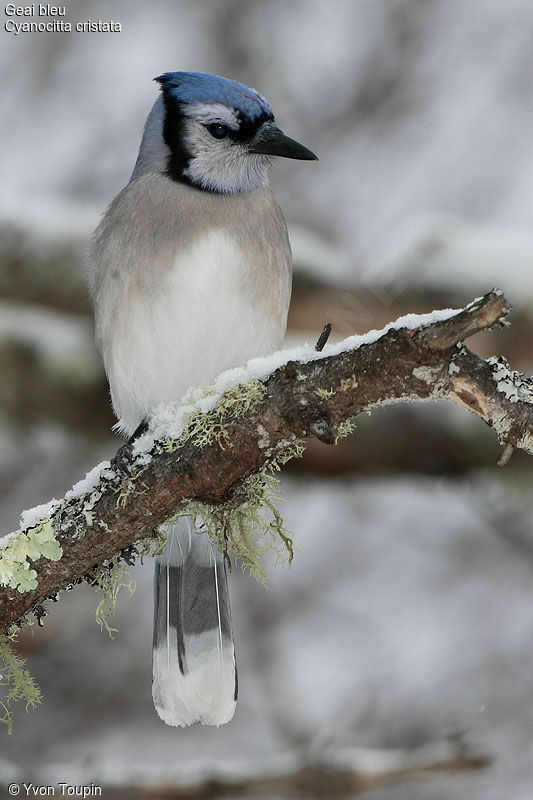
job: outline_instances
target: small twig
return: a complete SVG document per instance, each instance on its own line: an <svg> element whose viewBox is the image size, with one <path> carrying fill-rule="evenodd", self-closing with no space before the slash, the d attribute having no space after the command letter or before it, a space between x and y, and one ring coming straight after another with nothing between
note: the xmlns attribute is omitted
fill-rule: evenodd
<svg viewBox="0 0 533 800"><path fill-rule="evenodd" d="M322 351L329 338L332 329L332 325L328 321L325 325L323 329L315 346L315 350L318 352Z"/></svg>

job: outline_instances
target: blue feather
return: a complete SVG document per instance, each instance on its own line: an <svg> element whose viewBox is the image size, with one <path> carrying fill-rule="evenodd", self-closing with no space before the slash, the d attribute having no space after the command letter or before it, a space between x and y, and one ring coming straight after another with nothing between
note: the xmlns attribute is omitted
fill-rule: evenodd
<svg viewBox="0 0 533 800"><path fill-rule="evenodd" d="M246 120L253 121L257 119L273 119L272 111L266 99L254 90L236 81L219 76L210 74L191 72L167 72L153 79L160 83L163 90L179 103L220 103L233 108L243 116Z"/></svg>

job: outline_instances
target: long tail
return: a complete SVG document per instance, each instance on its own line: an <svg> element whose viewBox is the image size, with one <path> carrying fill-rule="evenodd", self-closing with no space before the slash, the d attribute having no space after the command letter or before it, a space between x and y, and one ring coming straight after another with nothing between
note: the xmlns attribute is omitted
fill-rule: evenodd
<svg viewBox="0 0 533 800"><path fill-rule="evenodd" d="M210 540L207 533L195 531L190 518L184 516L169 528L167 542L160 556L155 558L154 593L154 618L152 680L152 689L154 704L158 714L165 723L175 726L187 726L196 722L218 726L230 721L234 714L237 697L237 678L226 571L222 553Z"/></svg>

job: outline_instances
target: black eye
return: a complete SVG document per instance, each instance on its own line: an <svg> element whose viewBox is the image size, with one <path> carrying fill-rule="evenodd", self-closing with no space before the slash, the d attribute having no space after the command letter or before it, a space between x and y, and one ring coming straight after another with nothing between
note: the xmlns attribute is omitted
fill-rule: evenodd
<svg viewBox="0 0 533 800"><path fill-rule="evenodd" d="M208 124L207 128L210 133L213 137L217 139L221 139L225 138L228 134L228 126L218 123L213 123L209 125Z"/></svg>

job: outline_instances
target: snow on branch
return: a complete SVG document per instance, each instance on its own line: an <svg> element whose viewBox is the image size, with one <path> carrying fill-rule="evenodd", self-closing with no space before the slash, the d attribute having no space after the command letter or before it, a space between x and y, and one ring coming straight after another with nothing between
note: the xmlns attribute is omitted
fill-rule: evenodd
<svg viewBox="0 0 533 800"><path fill-rule="evenodd" d="M317 349L303 346L250 362L246 368L225 372L209 390L191 392L183 404L168 404L157 409L152 418L118 451L112 461L99 465L60 500L22 514L21 530L0 540L0 634L33 610L39 617L44 600L84 579L93 581L101 566L118 557L129 563L136 553L135 544L155 537L157 528L174 515L205 507L223 528L237 509L245 507L255 514L262 499L259 488L264 482L267 468L276 469L301 452L307 439L314 436L330 444L352 431L351 419L377 406L404 401L431 401L442 397L465 406L493 428L504 449L499 463L505 464L516 447L533 454L533 382L511 369L502 357L484 360L464 347L463 340L481 330L505 324L510 308L500 290L494 290L459 310L448 310L404 317L380 330Z"/></svg>

